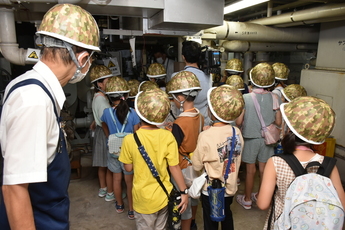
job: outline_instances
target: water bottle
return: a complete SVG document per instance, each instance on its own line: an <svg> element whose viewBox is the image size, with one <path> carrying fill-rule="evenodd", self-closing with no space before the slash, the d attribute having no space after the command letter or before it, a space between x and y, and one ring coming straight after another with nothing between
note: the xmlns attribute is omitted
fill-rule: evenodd
<svg viewBox="0 0 345 230"><path fill-rule="evenodd" d="M224 208L225 202L224 198L225 192L225 187L222 186L222 182L218 179L214 179L213 181L212 179L212 183L207 189L209 195L210 211L210 217L212 221L220 222L224 220L225 218L225 212Z"/></svg>
<svg viewBox="0 0 345 230"><path fill-rule="evenodd" d="M282 154L283 152L283 148L280 141L279 141L275 147L274 148L274 154Z"/></svg>
<svg viewBox="0 0 345 230"><path fill-rule="evenodd" d="M171 193L169 198L168 207L168 230L180 230L181 228L181 216L180 211L178 207L181 202L181 195L179 191L178 191L174 188Z"/></svg>

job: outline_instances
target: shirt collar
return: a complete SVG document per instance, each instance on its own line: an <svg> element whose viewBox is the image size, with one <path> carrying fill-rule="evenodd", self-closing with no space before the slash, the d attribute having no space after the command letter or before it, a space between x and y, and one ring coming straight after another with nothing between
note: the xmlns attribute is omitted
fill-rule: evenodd
<svg viewBox="0 0 345 230"><path fill-rule="evenodd" d="M62 87L57 78L48 66L44 63L40 61L39 61L34 65L33 69L41 76L41 80L43 79L52 92L59 107L61 110L63 107L63 105L66 99L66 97Z"/></svg>

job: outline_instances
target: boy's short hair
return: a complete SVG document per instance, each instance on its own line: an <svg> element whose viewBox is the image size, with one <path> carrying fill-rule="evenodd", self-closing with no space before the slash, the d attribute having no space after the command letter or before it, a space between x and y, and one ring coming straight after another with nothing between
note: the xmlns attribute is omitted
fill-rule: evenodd
<svg viewBox="0 0 345 230"><path fill-rule="evenodd" d="M192 41L187 41L183 42L182 50L182 54L187 62L190 63L197 63L200 61L201 53L201 47L199 43Z"/></svg>

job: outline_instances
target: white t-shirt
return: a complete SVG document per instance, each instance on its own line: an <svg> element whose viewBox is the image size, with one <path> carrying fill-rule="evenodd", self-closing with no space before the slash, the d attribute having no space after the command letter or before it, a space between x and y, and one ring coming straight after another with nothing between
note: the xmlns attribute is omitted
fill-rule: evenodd
<svg viewBox="0 0 345 230"><path fill-rule="evenodd" d="M11 93L3 107L2 115L0 125L0 136L2 152L4 159L4 185L9 185L47 181L47 167L54 159L59 137L59 128L56 117L54 113L54 107L51 100L44 90L39 85L29 85L18 88ZM39 61L31 70L13 80L6 88L5 97L9 89L17 82L30 78L34 78L40 80L47 88L55 99L58 115L59 115L64 102L66 98L62 88L57 78L49 68L43 62Z"/></svg>

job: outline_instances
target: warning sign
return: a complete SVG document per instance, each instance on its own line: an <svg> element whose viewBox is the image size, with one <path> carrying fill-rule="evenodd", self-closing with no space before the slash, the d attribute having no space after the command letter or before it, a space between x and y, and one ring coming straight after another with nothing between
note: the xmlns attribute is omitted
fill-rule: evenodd
<svg viewBox="0 0 345 230"><path fill-rule="evenodd" d="M34 51L30 54L29 54L28 58L31 58L38 59L38 56L36 52Z"/></svg>
<svg viewBox="0 0 345 230"><path fill-rule="evenodd" d="M110 57L112 58L103 59L104 65L108 67L112 72L113 75L116 76L120 76L121 74L121 72L119 66L118 61L116 57Z"/></svg>
<svg viewBox="0 0 345 230"><path fill-rule="evenodd" d="M108 68L116 67L115 66L115 64L111 61L109 61Z"/></svg>
<svg viewBox="0 0 345 230"><path fill-rule="evenodd" d="M40 55L40 50L38 49L34 49L28 48L27 51L26 55L26 59L25 61L29 63L32 62L30 63L35 63L39 61Z"/></svg>

